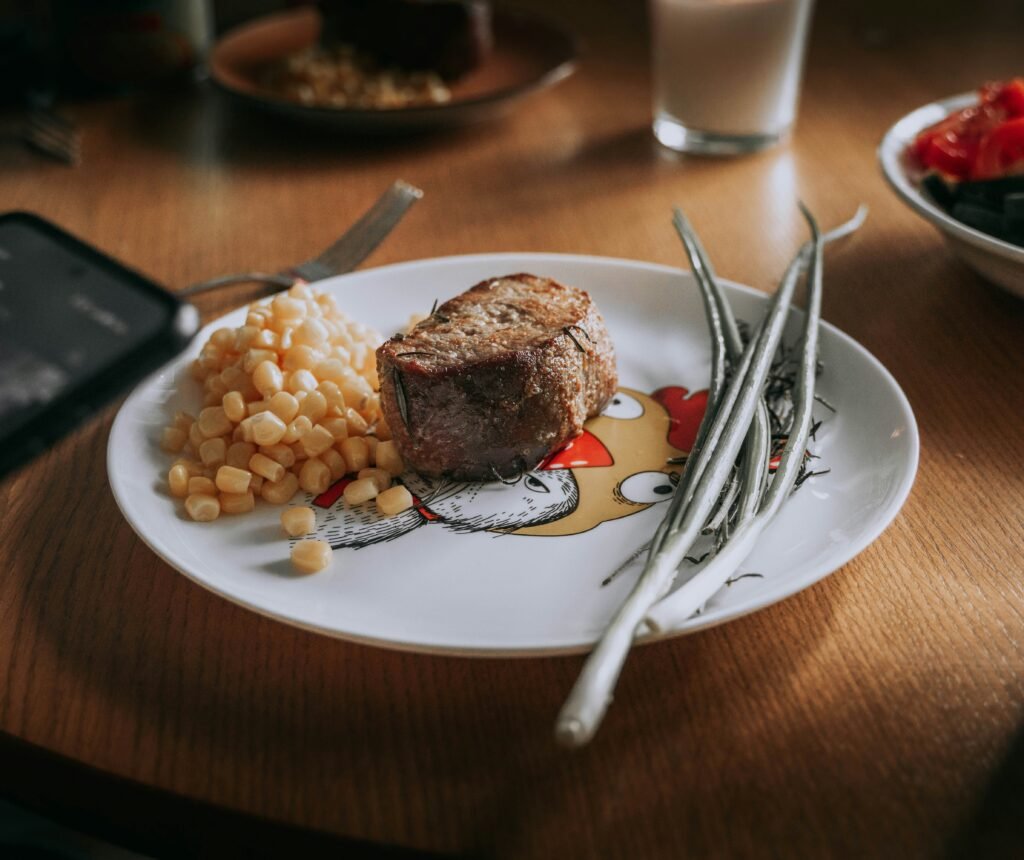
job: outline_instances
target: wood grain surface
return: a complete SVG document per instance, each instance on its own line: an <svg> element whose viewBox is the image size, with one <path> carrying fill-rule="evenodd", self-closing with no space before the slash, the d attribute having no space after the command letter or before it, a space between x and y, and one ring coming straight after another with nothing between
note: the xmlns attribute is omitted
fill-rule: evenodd
<svg viewBox="0 0 1024 860"><path fill-rule="evenodd" d="M419 184L427 195L368 265L472 251L559 251L682 263L668 217L672 203L685 204L723 276L768 289L803 237L795 200L802 196L828 225L867 202L871 218L858 238L829 256L824 316L873 351L903 385L921 425L922 453L918 481L902 513L878 541L831 577L777 606L715 629L642 649L625 668L612 711L591 747L569 753L552 742L552 721L581 665L580 658L511 660L428 657L358 646L303 632L245 611L189 582L149 551L118 513L105 478L105 443L116 407L109 407L0 487L0 732L84 765L198 802L329 834L439 852L505 857L830 857L1007 856L1022 848L1024 537L1024 303L984 283L952 258L938 234L894 198L876 168L875 147L890 123L919 104L1023 71L1024 8L1012 2L914 4L822 2L815 24L798 127L789 145L737 161L678 158L651 139L646 22L642 3L526 3L568 23L585 40L586 52L579 74L498 122L428 137L356 140L238 112L206 91L126 97L70 106L83 132L83 164L71 169L8 146L0 155L2 207L34 210L173 288L229 270L282 268L325 246L397 176ZM211 315L232 300L209 297L202 306Z"/></svg>

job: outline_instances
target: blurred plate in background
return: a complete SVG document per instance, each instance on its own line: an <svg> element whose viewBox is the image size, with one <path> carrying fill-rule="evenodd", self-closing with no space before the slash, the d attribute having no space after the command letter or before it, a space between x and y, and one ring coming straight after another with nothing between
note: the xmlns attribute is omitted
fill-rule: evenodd
<svg viewBox="0 0 1024 860"><path fill-rule="evenodd" d="M1011 292L1024 297L1024 249L959 222L944 211L921 189L920 181L925 172L908 159L908 147L920 132L951 114L977 102L977 93L966 93L923 106L904 116L889 129L879 146L878 157L884 176L900 198L926 220L942 232L954 254L984 278Z"/></svg>
<svg viewBox="0 0 1024 860"><path fill-rule="evenodd" d="M524 96L557 83L572 74L576 67L577 47L573 36L553 25L527 15L494 9L493 16L494 49L479 67L451 84L452 100L443 104L380 109L311 106L292 101L268 90L261 82L261 72L268 64L316 44L322 27L319 14L314 9L301 9L263 17L229 32L214 46L209 59L210 76L219 89L240 102L298 120L355 132L403 132L466 124L485 120L501 114Z"/></svg>

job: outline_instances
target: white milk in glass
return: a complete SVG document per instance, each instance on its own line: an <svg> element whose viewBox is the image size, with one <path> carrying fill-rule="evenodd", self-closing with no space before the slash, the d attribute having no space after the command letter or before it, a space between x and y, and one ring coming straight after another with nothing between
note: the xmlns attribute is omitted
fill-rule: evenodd
<svg viewBox="0 0 1024 860"><path fill-rule="evenodd" d="M760 148L778 140L790 128L795 118L805 43L814 0L651 0L655 133L661 142L675 149L714 152L741 152Z"/></svg>

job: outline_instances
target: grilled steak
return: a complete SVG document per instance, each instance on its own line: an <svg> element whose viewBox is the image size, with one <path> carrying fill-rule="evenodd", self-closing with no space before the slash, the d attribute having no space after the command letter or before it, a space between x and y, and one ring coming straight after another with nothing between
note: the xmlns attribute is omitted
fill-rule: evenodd
<svg viewBox="0 0 1024 860"><path fill-rule="evenodd" d="M376 351L384 415L407 466L423 475L468 480L508 479L532 468L581 432L585 420L601 411L616 389L617 380L613 347L601 316L586 292L529 274L516 274L485 281L448 301L406 335L395 335Z"/></svg>

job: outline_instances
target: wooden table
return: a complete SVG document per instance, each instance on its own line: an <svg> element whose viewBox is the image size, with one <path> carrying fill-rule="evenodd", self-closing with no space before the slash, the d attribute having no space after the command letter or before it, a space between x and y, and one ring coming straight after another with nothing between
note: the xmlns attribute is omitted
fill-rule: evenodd
<svg viewBox="0 0 1024 860"><path fill-rule="evenodd" d="M802 196L827 224L843 219L863 200L872 213L861 235L829 260L825 317L873 351L905 388L921 426L922 456L916 485L901 515L879 540L833 576L782 604L717 629L647 647L627 664L611 714L591 747L570 753L552 743L553 718L581 665L580 658L517 660L440 658L385 651L313 635L249 613L187 581L150 552L119 515L106 482L104 447L116 407L111 407L0 486L0 788L12 797L115 830L142 847L193 850L228 832L236 850L271 846L270 833L315 851L336 849L331 837L433 851L504 856L909 856L998 853L1021 843L1021 827L1024 571L1024 376L1020 373L1024 303L987 285L953 259L936 233L894 199L876 169L874 148L891 121L923 102L1020 72L1024 9L1009 2L940 3L916 15L891 3L822 3L816 20L798 129L790 145L740 160L679 159L658 148L649 135L647 38L642 6L607 2L534 2L576 28L588 50L578 75L498 123L416 140L354 141L240 115L207 94L116 99L73 107L84 134L84 162L75 170L5 149L0 194L5 208L33 209L174 288L227 270L282 267L325 245L396 176L421 184L428 195L369 264L480 251L560 251L682 263L667 216L674 201L687 205L723 275L769 289L803 236L794 201Z"/></svg>

